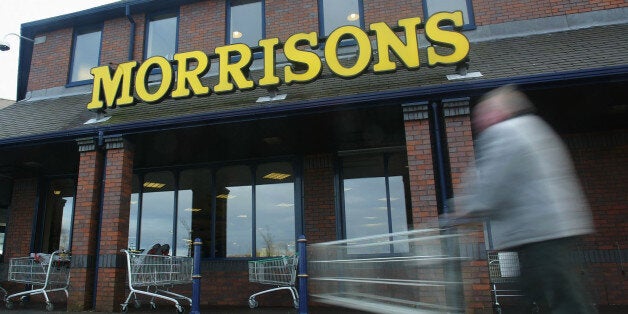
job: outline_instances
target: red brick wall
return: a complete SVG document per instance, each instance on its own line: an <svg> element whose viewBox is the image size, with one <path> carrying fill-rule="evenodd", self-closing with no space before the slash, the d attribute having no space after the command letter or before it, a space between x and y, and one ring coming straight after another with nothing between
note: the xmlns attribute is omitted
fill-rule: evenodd
<svg viewBox="0 0 628 314"><path fill-rule="evenodd" d="M364 20L367 29L369 24L379 22L385 22L391 26L397 25L398 20L411 17L423 17L422 4L422 0L406 0L398 1L376 0L363 0Z"/></svg>
<svg viewBox="0 0 628 314"><path fill-rule="evenodd" d="M334 192L334 172L332 155L315 155L313 156L307 156L304 161L303 182L305 233L308 243L316 243L336 240L336 218Z"/></svg>
<svg viewBox="0 0 628 314"><path fill-rule="evenodd" d="M628 250L628 196L626 189L628 182L628 143L626 130L603 133L570 135L566 139L571 151L575 166L580 178L591 208L596 229L595 233L585 238L581 247L582 253L597 251L599 255L595 256L588 255L582 266L592 294L596 303L601 304L628 304L625 293L628 289L625 271L626 260L621 264L617 254L619 250Z"/></svg>
<svg viewBox="0 0 628 314"><path fill-rule="evenodd" d="M602 10L614 9L628 6L628 2L621 0L588 0L566 1L546 1L542 0L520 1L473 0L474 13L477 26L521 20L580 13Z"/></svg>
<svg viewBox="0 0 628 314"><path fill-rule="evenodd" d="M282 43L291 35L297 33L318 32L318 4L317 0L292 1L290 0L265 0L266 20L266 38L278 37Z"/></svg>
<svg viewBox="0 0 628 314"><path fill-rule="evenodd" d="M64 86L67 82L69 70L70 58L70 52L72 43L73 33L73 29L64 29L42 34L46 36L46 42L34 45L29 76L28 91L33 91L53 87Z"/></svg>
<svg viewBox="0 0 628 314"><path fill-rule="evenodd" d="M36 212L37 196L37 191L38 181L34 178L28 178L24 179L16 179L13 184L13 188L12 201L9 208L8 220L6 230L4 252L4 263L8 262L10 258L17 257L25 257L29 255L30 251L30 241L32 234L33 220ZM22 241L16 241L16 239L22 239Z"/></svg>
<svg viewBox="0 0 628 314"><path fill-rule="evenodd" d="M214 48L225 44L225 16L226 12L225 1L210 1L208 2L202 2L181 6L180 11L178 49L179 52L184 52L198 50L208 53L213 53Z"/></svg>

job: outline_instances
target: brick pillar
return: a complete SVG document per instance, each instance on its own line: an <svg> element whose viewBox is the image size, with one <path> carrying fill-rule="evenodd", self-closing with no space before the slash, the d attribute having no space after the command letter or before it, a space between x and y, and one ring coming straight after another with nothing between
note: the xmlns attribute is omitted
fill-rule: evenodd
<svg viewBox="0 0 628 314"><path fill-rule="evenodd" d="M305 157L303 173L304 207L304 218L305 230L304 232L309 243L315 243L336 240L336 235L337 231L336 224L337 219L335 208L334 176L333 159L332 155L314 155Z"/></svg>
<svg viewBox="0 0 628 314"><path fill-rule="evenodd" d="M427 103L412 103L403 105L403 110L409 173L412 208L412 222L414 229L418 229L437 226L439 221L437 221L438 213L432 155L429 118L429 108Z"/></svg>
<svg viewBox="0 0 628 314"><path fill-rule="evenodd" d="M470 313L492 313L492 305L489 281L487 258L485 251L483 224L478 223L464 226L458 228L458 233L469 234L460 239L461 255L471 257L472 260L461 262L462 279L464 284L464 294L466 311ZM473 166L474 158L474 150L470 116L470 108L469 99L442 100L451 178L454 196L461 193L463 176L469 166Z"/></svg>
<svg viewBox="0 0 628 314"><path fill-rule="evenodd" d="M125 297L126 265L125 256L119 250L127 248L130 204L130 198L132 190L133 160L134 152L131 143L119 136L105 139L106 152L105 181L103 201L103 210L100 235L100 249L98 259L98 281L97 285L95 310L102 312L115 312L120 311L120 305Z"/></svg>
<svg viewBox="0 0 628 314"><path fill-rule="evenodd" d="M103 152L97 149L95 140L91 138L77 140L80 157L74 215L74 223L72 245L72 261L68 305L68 311L81 311L91 309L92 304L97 243L98 236L102 172L103 162Z"/></svg>
<svg viewBox="0 0 628 314"><path fill-rule="evenodd" d="M15 179L13 183L13 189L11 203L9 207L8 220L6 229L4 253L4 263L8 263L10 258L28 256L30 252L30 244L32 236L33 221L37 211L37 196L38 178L25 178L23 179Z"/></svg>

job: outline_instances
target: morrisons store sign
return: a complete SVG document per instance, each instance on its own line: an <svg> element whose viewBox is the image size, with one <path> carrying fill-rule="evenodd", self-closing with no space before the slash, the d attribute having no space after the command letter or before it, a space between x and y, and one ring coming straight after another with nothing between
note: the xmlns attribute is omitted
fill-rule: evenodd
<svg viewBox="0 0 628 314"><path fill-rule="evenodd" d="M91 102L86 105L89 110L99 110L132 105L138 100L149 103L159 102L166 97L185 98L193 95L206 96L212 93L226 93L234 91L252 89L256 87L273 87L281 84L304 83L316 80L322 72L323 62L318 54L312 51L298 49L306 45L315 50L319 44L317 32L292 34L281 46L278 38L263 39L258 42L263 54L263 72L260 80L254 81L247 77L246 73L253 60L252 48L244 44L233 44L215 48L214 58L218 58L218 83L211 87L203 85L201 79L210 69L210 57L202 51L194 51L175 54L172 63L164 57L158 56L151 57L140 64L135 60L119 64L115 70L106 65L90 69L94 79ZM433 15L423 24L420 17L399 20L398 25L405 38L405 43L385 22L374 23L369 26L371 32L375 37L378 59L373 65L373 72L378 73L391 72L396 70L397 65L391 58L390 52L394 53L399 61L408 69L418 69L420 64L416 32L418 28L424 27L425 35L430 44L427 48L428 66L451 65L463 62L467 57L470 47L468 39L458 31L463 25L462 12L441 12ZM333 74L345 78L350 78L360 75L371 65L373 49L368 33L356 26L342 26L331 33L324 43L324 56L325 64ZM337 52L341 41L348 38L353 38L357 46L356 61L351 65L341 64ZM293 64L298 64L301 70L296 70L290 65L285 65L283 77L278 76L276 70L276 51L281 48L287 60ZM147 87L148 76L155 69L161 70L161 78L156 89ZM435 46L449 47L448 53L444 55L437 52ZM453 28L441 29L442 25L453 25ZM237 60L232 56L240 56Z"/></svg>

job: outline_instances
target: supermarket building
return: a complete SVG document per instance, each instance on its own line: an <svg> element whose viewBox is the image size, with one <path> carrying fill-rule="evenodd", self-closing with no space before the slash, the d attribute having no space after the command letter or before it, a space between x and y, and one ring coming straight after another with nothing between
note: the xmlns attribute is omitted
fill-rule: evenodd
<svg viewBox="0 0 628 314"><path fill-rule="evenodd" d="M242 306L257 287L248 282L247 263L251 258L293 253L297 235L304 234L311 243L436 226L448 199L457 193L462 175L475 156L469 112L484 92L505 84L518 84L538 106L538 113L554 127L567 143L593 212L596 233L584 238L574 256L584 263L580 274L590 279L589 289L597 305L627 304L624 263L627 259L628 168L627 105L628 59L628 2L614 0L573 2L460 0L446 2L432 0L252 1L137 0L120 2L22 25L20 49L17 102L0 110L0 229L4 237L2 260L61 249L71 250L73 258L68 310L118 311L125 296L125 261L121 248L148 248L155 243L170 243L172 255L189 256L191 239L202 238L202 305ZM491 312L492 305L486 257L491 237L485 226L477 225L477 237L463 247L471 260L462 263L465 306L468 312ZM285 300L268 299L266 304L291 305ZM391 252L370 252L380 257L397 253Z"/></svg>

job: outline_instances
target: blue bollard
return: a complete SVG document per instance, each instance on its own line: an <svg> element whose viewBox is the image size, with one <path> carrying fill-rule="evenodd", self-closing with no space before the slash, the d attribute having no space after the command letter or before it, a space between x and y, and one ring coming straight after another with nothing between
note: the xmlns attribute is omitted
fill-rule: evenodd
<svg viewBox="0 0 628 314"><path fill-rule="evenodd" d="M202 242L200 238L196 238L193 243L194 247L194 258L192 278L193 284L192 305L191 309L190 314L200 314L200 283L201 276L200 272L201 256L201 248Z"/></svg>
<svg viewBox="0 0 628 314"><path fill-rule="evenodd" d="M307 253L306 251L307 241L304 235L301 235L297 241L298 259L298 271L299 287L298 291L299 295L299 314L308 314L308 305L307 301L308 297L307 286L307 281L308 277L307 272Z"/></svg>

